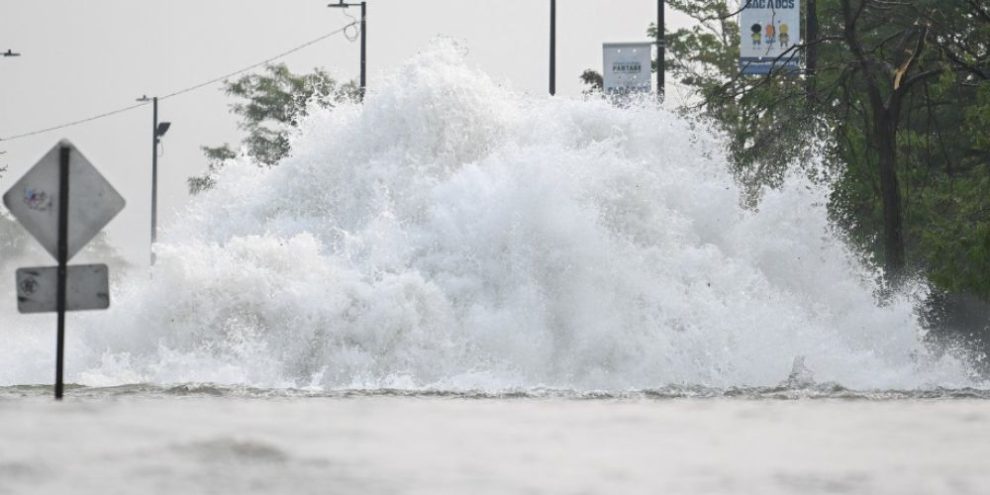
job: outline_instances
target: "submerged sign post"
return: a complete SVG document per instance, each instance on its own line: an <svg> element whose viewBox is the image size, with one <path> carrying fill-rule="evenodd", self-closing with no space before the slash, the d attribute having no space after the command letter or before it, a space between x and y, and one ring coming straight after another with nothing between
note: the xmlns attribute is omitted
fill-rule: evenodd
<svg viewBox="0 0 990 495"><path fill-rule="evenodd" d="M745 4L740 13L740 31L741 35L740 54L740 72L745 75L766 75L776 71L798 72L800 65L800 51L796 48L800 45L801 30L800 0L745 0Z"/></svg>
<svg viewBox="0 0 990 495"><path fill-rule="evenodd" d="M63 140L50 151L3 196L3 202L14 216L57 260L58 266L19 269L16 275L19 311L23 313L57 312L57 333L55 399L61 399L63 394L65 311L108 309L109 305L108 268L104 265L67 266L68 261L124 208L125 201L97 170L69 141Z"/></svg>

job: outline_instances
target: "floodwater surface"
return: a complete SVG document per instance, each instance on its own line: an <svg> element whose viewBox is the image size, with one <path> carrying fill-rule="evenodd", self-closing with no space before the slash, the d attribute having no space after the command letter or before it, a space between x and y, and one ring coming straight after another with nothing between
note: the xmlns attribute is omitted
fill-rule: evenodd
<svg viewBox="0 0 990 495"><path fill-rule="evenodd" d="M834 399L644 398L534 397L496 398L350 392L336 397L275 394L187 390L186 395L139 392L90 396L75 388L61 405L42 397L38 389L16 400L0 399L0 493L73 494L175 493L372 494L738 494L948 494L983 493L990 484L990 401L974 399Z"/></svg>

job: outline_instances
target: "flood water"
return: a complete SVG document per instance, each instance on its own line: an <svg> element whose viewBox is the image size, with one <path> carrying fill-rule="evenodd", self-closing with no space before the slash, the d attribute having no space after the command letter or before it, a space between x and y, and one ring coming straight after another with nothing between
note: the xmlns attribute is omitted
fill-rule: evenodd
<svg viewBox="0 0 990 495"><path fill-rule="evenodd" d="M751 494L948 494L983 493L990 484L990 401L971 398L875 398L828 398L788 400L752 392L737 398L662 398L645 393L609 398L545 392L534 396L491 397L436 394L341 392L334 396L186 387L170 390L136 387L125 390L71 390L65 403L54 405L40 389L6 390L0 400L0 493L122 494L127 493L442 494L614 494Z"/></svg>

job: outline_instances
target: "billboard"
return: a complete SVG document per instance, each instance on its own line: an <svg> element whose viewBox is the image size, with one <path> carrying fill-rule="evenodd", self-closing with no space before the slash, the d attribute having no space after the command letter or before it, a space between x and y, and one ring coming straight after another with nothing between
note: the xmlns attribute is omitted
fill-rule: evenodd
<svg viewBox="0 0 990 495"><path fill-rule="evenodd" d="M744 0L745 4L740 13L740 31L741 35L740 54L740 69L743 74L756 75L765 75L775 70L796 71L800 68L800 52L796 48L801 39L801 25L800 0Z"/></svg>
<svg viewBox="0 0 990 495"><path fill-rule="evenodd" d="M652 88L652 42L641 42L637 43L603 43L604 60L603 81L603 87L606 94L624 94L638 92L650 92Z"/></svg>

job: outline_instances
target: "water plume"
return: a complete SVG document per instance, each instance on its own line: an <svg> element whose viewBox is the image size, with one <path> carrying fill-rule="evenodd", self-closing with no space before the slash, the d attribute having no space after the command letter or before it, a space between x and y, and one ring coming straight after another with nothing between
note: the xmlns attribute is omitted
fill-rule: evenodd
<svg viewBox="0 0 990 495"><path fill-rule="evenodd" d="M243 161L224 168L214 190L196 197L163 236L152 278L138 274L118 285L112 312L76 316L69 343L68 380L98 387L129 383L218 383L261 387L498 390L543 387L583 390L651 389L671 385L717 387L774 386L786 380L797 357L816 380L858 389L961 387L974 385L965 366L955 358L934 355L925 347L910 297L876 305L874 276L830 230L826 209L828 190L797 175L763 194L758 209L742 207L742 191L730 173L722 138L666 111L645 105L617 108L602 101L523 96L501 86L466 62L457 46L440 42L401 66L371 91L363 105L352 103L313 113L293 138L293 155L271 170ZM6 344L0 352L0 385L46 382L50 374L45 321L4 315Z"/></svg>

